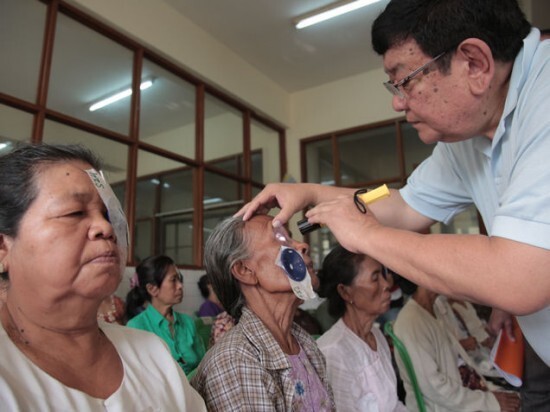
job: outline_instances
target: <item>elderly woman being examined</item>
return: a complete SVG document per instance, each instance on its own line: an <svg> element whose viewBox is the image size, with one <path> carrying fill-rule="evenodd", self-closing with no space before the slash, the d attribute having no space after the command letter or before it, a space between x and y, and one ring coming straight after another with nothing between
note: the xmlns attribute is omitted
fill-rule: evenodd
<svg viewBox="0 0 550 412"><path fill-rule="evenodd" d="M216 227L207 240L205 251L206 270L216 293L222 304L238 323L208 351L191 383L204 398L210 411L331 411L335 410L331 391L326 376L324 358L311 336L293 321L296 310L303 301L294 294L287 273L276 263L283 250L281 243L282 237L296 256L300 256L304 261L296 263L307 267L313 284L317 282L308 253L308 244L293 241L283 227L274 232L271 216L259 215L244 223L241 218L229 218Z"/></svg>

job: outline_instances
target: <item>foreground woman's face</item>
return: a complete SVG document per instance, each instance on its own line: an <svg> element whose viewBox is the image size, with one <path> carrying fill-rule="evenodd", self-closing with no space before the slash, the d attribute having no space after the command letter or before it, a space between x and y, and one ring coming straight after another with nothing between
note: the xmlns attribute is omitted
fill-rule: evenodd
<svg viewBox="0 0 550 412"><path fill-rule="evenodd" d="M35 177L35 183L38 190L38 195L21 220L18 235L15 239L9 239L9 247L8 258L11 287L27 291L30 298L46 299L50 300L78 296L101 299L116 290L121 277L119 253L112 227L106 217L106 208L87 174L83 171L92 167L84 162L71 161L65 163L45 164Z"/></svg>

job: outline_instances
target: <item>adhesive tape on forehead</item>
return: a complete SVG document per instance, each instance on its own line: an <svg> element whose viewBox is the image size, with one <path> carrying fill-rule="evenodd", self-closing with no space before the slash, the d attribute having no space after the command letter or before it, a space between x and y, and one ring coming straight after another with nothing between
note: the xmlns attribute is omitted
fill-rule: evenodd
<svg viewBox="0 0 550 412"><path fill-rule="evenodd" d="M317 296L313 289L311 281L311 277L307 269L305 262L299 252L292 248L288 247L282 246L275 263L283 269L289 280L292 289L295 295L300 299L305 301L317 297Z"/></svg>
<svg viewBox="0 0 550 412"><path fill-rule="evenodd" d="M103 176L103 174L93 169L84 170L88 175L106 207L108 215L108 218L113 228L117 241L117 245L120 251L120 258L121 266L124 267L126 263L129 242L128 237L129 230L125 214L119 201L112 189Z"/></svg>

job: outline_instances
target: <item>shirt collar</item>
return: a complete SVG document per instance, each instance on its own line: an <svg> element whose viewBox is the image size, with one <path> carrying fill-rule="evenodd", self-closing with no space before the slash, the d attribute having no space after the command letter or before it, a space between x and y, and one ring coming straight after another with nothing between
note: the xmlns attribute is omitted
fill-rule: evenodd
<svg viewBox="0 0 550 412"><path fill-rule="evenodd" d="M506 131L506 122L507 118L515 109L517 105L519 96L528 76L534 54L535 54L540 42L540 33L538 29L532 28L528 36L523 41L523 47L515 58L509 83L509 89L507 95L505 104L502 115L492 140L492 148L495 148Z"/></svg>
<svg viewBox="0 0 550 412"><path fill-rule="evenodd" d="M148 316L151 320L153 322L157 325L160 326L164 324L169 322L151 303L147 306L146 311ZM176 316L174 316L174 324L178 323Z"/></svg>

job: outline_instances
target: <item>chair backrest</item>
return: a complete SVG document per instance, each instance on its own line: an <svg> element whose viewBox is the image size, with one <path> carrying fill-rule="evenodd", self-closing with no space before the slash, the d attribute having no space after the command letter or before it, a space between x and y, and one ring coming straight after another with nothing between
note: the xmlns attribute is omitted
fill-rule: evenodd
<svg viewBox="0 0 550 412"><path fill-rule="evenodd" d="M392 340L394 348L396 349L404 365L413 389L415 396L419 412L426 412L426 408L421 390L419 386L412 362L405 346L401 340L396 336L393 330L393 322L391 321L385 323L384 330L385 332Z"/></svg>
<svg viewBox="0 0 550 412"><path fill-rule="evenodd" d="M203 342L205 350L207 350L209 346L209 342L214 319L216 319L212 317L195 317L195 324L198 334L201 338Z"/></svg>

